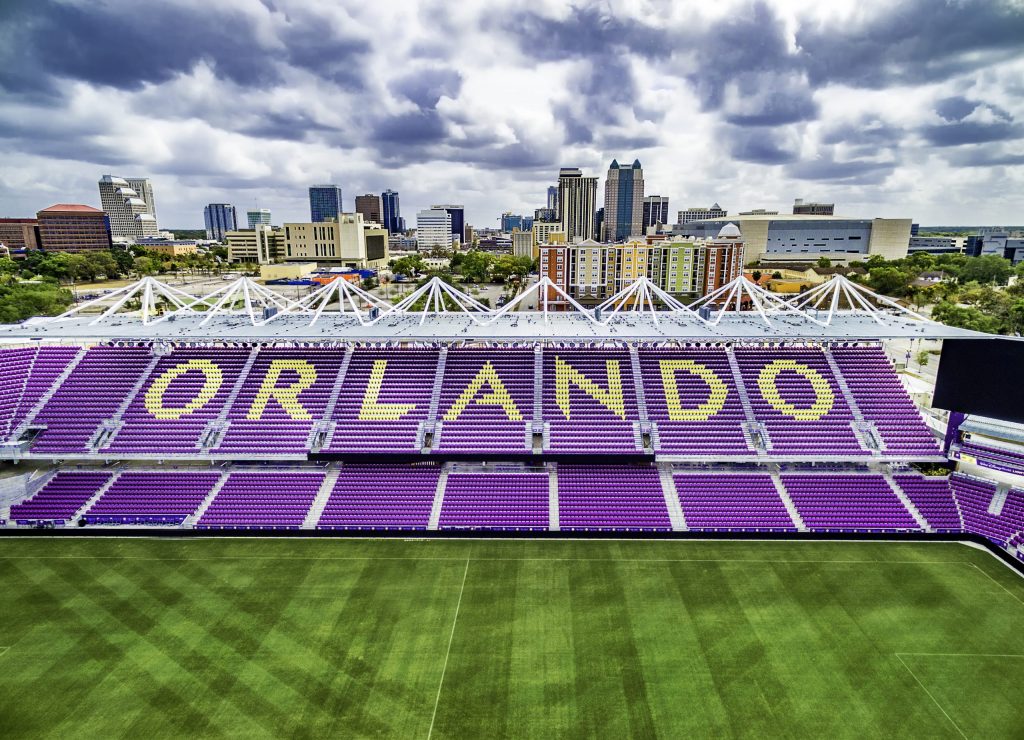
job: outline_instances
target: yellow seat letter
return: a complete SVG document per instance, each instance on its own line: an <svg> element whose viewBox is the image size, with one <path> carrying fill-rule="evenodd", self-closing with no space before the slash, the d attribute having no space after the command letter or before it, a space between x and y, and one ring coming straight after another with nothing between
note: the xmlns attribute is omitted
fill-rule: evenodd
<svg viewBox="0 0 1024 740"><path fill-rule="evenodd" d="M490 361L487 361L449 409L442 419L446 421L456 421L486 382L492 392L480 396L475 402L482 405L498 405L503 408L507 417L513 421L521 421L523 417Z"/></svg>
<svg viewBox="0 0 1024 740"><path fill-rule="evenodd" d="M626 416L624 398L622 392L619 362L615 360L606 360L606 370L608 382L608 389L603 389L556 355L555 362L555 395L556 401L566 419L570 419L569 383L572 383L624 420Z"/></svg>
<svg viewBox="0 0 1024 740"><path fill-rule="evenodd" d="M262 418L267 404L271 398L275 399L293 420L310 420L313 416L296 400L299 394L313 385L317 379L316 369L311 363L300 359L289 360L285 359L278 359L272 361L250 408L246 418L250 420L258 420ZM298 374L298 379L289 386L276 387L281 374L284 370L290 370Z"/></svg>
<svg viewBox="0 0 1024 740"><path fill-rule="evenodd" d="M206 405L216 394L224 380L220 367L207 359L192 359L166 370L159 378L151 384L144 397L144 403L147 410L158 419L173 420L194 412ZM173 381L179 377L193 370L201 371L205 377L204 383L198 394L182 407L164 407L162 398Z"/></svg>
<svg viewBox="0 0 1024 740"><path fill-rule="evenodd" d="M764 399L777 410L797 420L808 421L818 420L830 411L834 404L834 393L830 384L822 375L808 365L787 359L780 359L772 362L762 368L758 378L758 385ZM777 375L786 370L790 370L804 376L810 383L816 395L816 400L810 407L801 409L782 398L776 383Z"/></svg>
<svg viewBox="0 0 1024 740"><path fill-rule="evenodd" d="M718 413L724 406L728 393L728 389L724 382L708 367L690 360L680 359L662 359L659 363L669 419L673 421L704 421ZM701 378L708 385L709 393L705 401L691 409L683 408L675 374L680 371L685 371Z"/></svg>
<svg viewBox="0 0 1024 740"><path fill-rule="evenodd" d="M380 359L374 361L358 417L359 421L395 421L403 417L415 408L415 404L406 404L396 403L386 404L378 403L378 398L381 391L387 364L387 360Z"/></svg>

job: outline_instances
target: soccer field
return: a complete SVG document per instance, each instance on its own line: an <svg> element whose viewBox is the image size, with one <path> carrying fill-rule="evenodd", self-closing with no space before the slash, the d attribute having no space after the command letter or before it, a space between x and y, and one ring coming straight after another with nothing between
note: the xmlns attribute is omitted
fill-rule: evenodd
<svg viewBox="0 0 1024 740"><path fill-rule="evenodd" d="M986 553L957 543L475 540L0 538L0 726L5 737L332 736L456 737L631 736L1020 737L1024 723L1024 580Z"/></svg>

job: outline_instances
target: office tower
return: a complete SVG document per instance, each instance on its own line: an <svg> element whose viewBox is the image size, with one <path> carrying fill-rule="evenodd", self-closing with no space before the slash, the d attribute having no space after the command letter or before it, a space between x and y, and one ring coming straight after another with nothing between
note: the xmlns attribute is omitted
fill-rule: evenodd
<svg viewBox="0 0 1024 740"><path fill-rule="evenodd" d="M821 215L830 216L834 215L834 203L803 202L803 199L795 199L792 211L793 215Z"/></svg>
<svg viewBox="0 0 1024 740"><path fill-rule="evenodd" d="M561 168L559 175L558 197L559 217L562 227L568 241L572 242L575 238L590 239L594 237L593 229L595 220L597 177L584 177L579 168Z"/></svg>
<svg viewBox="0 0 1024 740"><path fill-rule="evenodd" d="M381 196L374 194L363 194L355 197L355 212L361 214L365 222L371 222L383 225L387 227L383 220L383 211L381 201Z"/></svg>
<svg viewBox="0 0 1024 740"><path fill-rule="evenodd" d="M600 235L604 233L605 213L605 208L603 207L597 209L594 220L593 233L596 235Z"/></svg>
<svg viewBox="0 0 1024 740"><path fill-rule="evenodd" d="M237 230L237 224L236 211L234 205L223 203L210 203L204 209L204 219L207 239L223 242L227 232Z"/></svg>
<svg viewBox="0 0 1024 740"><path fill-rule="evenodd" d="M628 168L620 167L617 160L613 160L608 171L605 185L603 241L618 242L643 233L643 213L644 191L643 170L638 159Z"/></svg>
<svg viewBox="0 0 1024 740"><path fill-rule="evenodd" d="M451 218L451 234L458 240L459 244L465 244L465 227L464 206L462 205L443 204L445 205L433 205L431 209L443 209L448 212Z"/></svg>
<svg viewBox="0 0 1024 740"><path fill-rule="evenodd" d="M667 196L653 195L644 197L642 232L646 234L648 228L659 224L669 224L669 199Z"/></svg>
<svg viewBox="0 0 1024 740"><path fill-rule="evenodd" d="M547 189L547 195L546 208L555 210L557 213L558 207L558 186L549 186Z"/></svg>
<svg viewBox="0 0 1024 740"><path fill-rule="evenodd" d="M342 203L342 193L339 186L333 184L311 185L309 192L311 222L319 223L338 219L339 215L343 210Z"/></svg>
<svg viewBox="0 0 1024 740"><path fill-rule="evenodd" d="M41 248L47 251L72 252L87 252L110 249L112 245L110 220L108 214L91 206L75 204L58 204L37 212Z"/></svg>
<svg viewBox="0 0 1024 740"><path fill-rule="evenodd" d="M247 220L249 229L254 229L259 225L271 225L271 211L268 209L252 209L247 211Z"/></svg>
<svg viewBox="0 0 1024 740"><path fill-rule="evenodd" d="M438 247L448 249L452 247L452 218L450 212L445 207L434 207L430 209L419 211L417 215L417 244L420 251L428 250Z"/></svg>
<svg viewBox="0 0 1024 740"><path fill-rule="evenodd" d="M112 237L131 240L147 236L157 236L159 232L155 211L155 203L152 187L148 179L142 178L123 178L105 174L98 183L102 209L108 216Z"/></svg>
<svg viewBox="0 0 1024 740"><path fill-rule="evenodd" d="M401 217L400 210L400 206L399 193L390 189L381 193L383 226L392 234L397 234L405 231L404 221Z"/></svg>
<svg viewBox="0 0 1024 740"><path fill-rule="evenodd" d="M524 224L524 219L522 215L513 214L510 212L506 212L501 215L501 232L511 233L514 229L525 230L527 228Z"/></svg>

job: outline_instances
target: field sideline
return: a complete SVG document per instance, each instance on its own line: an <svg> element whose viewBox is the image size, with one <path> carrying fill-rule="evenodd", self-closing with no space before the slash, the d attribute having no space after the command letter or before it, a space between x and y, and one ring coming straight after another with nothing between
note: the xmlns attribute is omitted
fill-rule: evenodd
<svg viewBox="0 0 1024 740"><path fill-rule="evenodd" d="M987 553L956 543L681 541L606 540L194 539L56 538L0 538L0 726L5 737L333 736L456 737L624 736L1013 737L1024 725L1024 580Z"/></svg>

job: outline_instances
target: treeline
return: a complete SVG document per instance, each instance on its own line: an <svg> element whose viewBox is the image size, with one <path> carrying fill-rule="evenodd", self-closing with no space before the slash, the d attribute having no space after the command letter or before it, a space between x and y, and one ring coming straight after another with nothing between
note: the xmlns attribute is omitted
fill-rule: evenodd
<svg viewBox="0 0 1024 740"><path fill-rule="evenodd" d="M39 315L56 315L66 310L73 300L73 292L67 287L87 282L122 279L187 271L193 274L219 271L227 256L226 248L216 247L204 254L173 257L132 245L126 249L103 250L85 253L47 252L40 250L29 251L23 260L0 258L0 323L11 323Z"/></svg>
<svg viewBox="0 0 1024 740"><path fill-rule="evenodd" d="M392 260L389 265L392 272L410 277L427 277L458 278L465 283L501 283L521 281L535 269L535 261L530 257L520 257L509 255L497 255L477 250L471 250L467 252L458 252L451 255L448 267L436 269L427 266L423 257L419 253Z"/></svg>
<svg viewBox="0 0 1024 740"><path fill-rule="evenodd" d="M906 299L918 307L931 306L931 317L948 325L996 334L1018 335L1024 333L1024 275L1024 262L1015 268L1009 260L993 254L973 257L960 254L940 255L917 253L904 259L887 261L875 257L865 263L851 263L851 267L862 266L869 272L862 281L878 293ZM915 282L928 273L942 273L941 279L926 285ZM1007 285L1014 277L1018 278L1013 285Z"/></svg>

